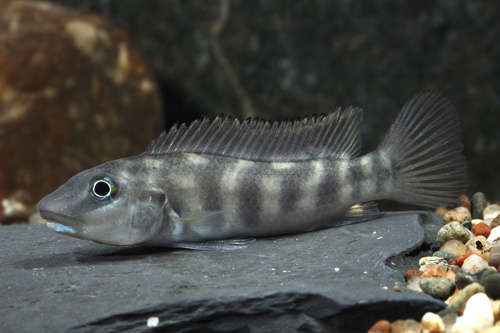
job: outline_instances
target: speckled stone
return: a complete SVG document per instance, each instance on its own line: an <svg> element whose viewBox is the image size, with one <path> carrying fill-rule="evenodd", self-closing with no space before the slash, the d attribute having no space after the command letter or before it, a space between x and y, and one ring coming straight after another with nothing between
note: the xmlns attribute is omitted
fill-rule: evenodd
<svg viewBox="0 0 500 333"><path fill-rule="evenodd" d="M478 236L471 238L471 239L466 245L467 251L480 256L484 258L486 260L488 260L490 255L489 249L491 248L492 244L483 236Z"/></svg>
<svg viewBox="0 0 500 333"><path fill-rule="evenodd" d="M455 291L456 287L454 282L446 278L436 277L429 277L425 278L422 278L419 284L423 292L433 297L438 299L445 300Z"/></svg>
<svg viewBox="0 0 500 333"><path fill-rule="evenodd" d="M440 316L436 314L431 312L426 312L428 313L425 313L421 320L421 327L423 330L432 331L436 331L443 332L445 328L445 324Z"/></svg>
<svg viewBox="0 0 500 333"><path fill-rule="evenodd" d="M476 278L467 272L463 270L459 270L461 271L456 272L455 279L455 283L458 289L460 290L475 282L477 283L478 281Z"/></svg>
<svg viewBox="0 0 500 333"><path fill-rule="evenodd" d="M446 260L447 263L450 264L457 258L458 258L458 256L448 252L444 251L437 251L433 253L433 256L440 257Z"/></svg>
<svg viewBox="0 0 500 333"><path fill-rule="evenodd" d="M483 217L483 211L486 207L487 205L487 201L485 195L481 192L477 192L472 196L471 200L472 212L472 218L475 219L482 219Z"/></svg>
<svg viewBox="0 0 500 333"><path fill-rule="evenodd" d="M437 256L428 256L420 258L419 263L420 267L421 266L428 264L434 264L447 266L448 264L448 263L444 258Z"/></svg>
<svg viewBox="0 0 500 333"><path fill-rule="evenodd" d="M454 255L459 256L464 255L466 251L466 247L464 243L459 240L451 239L442 244L439 250L441 253L441 251L450 253Z"/></svg>
<svg viewBox="0 0 500 333"><path fill-rule="evenodd" d="M472 220L471 219L471 215L470 210L464 207L457 207L453 209L444 214L444 219L445 223L449 223L455 221L462 223L466 221Z"/></svg>
<svg viewBox="0 0 500 333"><path fill-rule="evenodd" d="M470 284L461 290L456 293L449 299L447 308L454 310L458 313L462 307L467 301L471 296L477 293L484 293L485 291L483 286L476 282Z"/></svg>
<svg viewBox="0 0 500 333"><path fill-rule="evenodd" d="M483 274L479 282L484 288L487 295L494 299L500 299L500 273L499 273L492 271L488 271L484 273Z"/></svg>
<svg viewBox="0 0 500 333"><path fill-rule="evenodd" d="M440 243L444 243L449 240L454 239L458 240L465 244L470 239L472 234L469 230L462 226L462 224L458 222L452 222L445 225L438 231L437 235L437 239Z"/></svg>

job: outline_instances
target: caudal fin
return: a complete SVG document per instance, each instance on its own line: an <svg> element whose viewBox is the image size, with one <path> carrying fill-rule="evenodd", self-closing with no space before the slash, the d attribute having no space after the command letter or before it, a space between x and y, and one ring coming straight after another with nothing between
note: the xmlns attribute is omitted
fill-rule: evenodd
<svg viewBox="0 0 500 333"><path fill-rule="evenodd" d="M461 133L458 119L452 104L438 93L430 92L424 92L416 95L405 104L386 136L377 149L389 155L393 165L395 190L393 199L397 201L429 207L444 206L450 206L456 204L459 195L465 192L467 185L467 168L465 158L461 153L463 148L461 140Z"/></svg>

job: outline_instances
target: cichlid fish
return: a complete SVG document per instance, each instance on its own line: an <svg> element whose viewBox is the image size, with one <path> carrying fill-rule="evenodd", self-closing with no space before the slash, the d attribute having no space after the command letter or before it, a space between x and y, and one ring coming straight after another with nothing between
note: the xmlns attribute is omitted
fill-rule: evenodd
<svg viewBox="0 0 500 333"><path fill-rule="evenodd" d="M349 217L362 216L376 212L373 200L386 199L428 207L453 205L466 188L466 163L463 155L459 123L452 105L437 93L425 92L416 95L408 101L376 150L359 158L362 109L351 107L323 116L273 123L257 119L240 121L222 117L195 121L188 126L184 124L164 132L140 155L108 162L77 174L54 192L40 201L38 208L48 227L61 234L111 245L132 245L137 244L198 249L228 249L246 246L254 238L307 232Z"/></svg>

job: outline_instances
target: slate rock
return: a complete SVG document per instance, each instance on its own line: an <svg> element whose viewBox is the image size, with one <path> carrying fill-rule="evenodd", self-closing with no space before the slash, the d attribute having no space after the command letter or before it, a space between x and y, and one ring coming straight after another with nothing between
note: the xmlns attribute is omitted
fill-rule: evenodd
<svg viewBox="0 0 500 333"><path fill-rule="evenodd" d="M0 0L0 157L0 199L10 198L20 191L24 193L25 203L36 204L40 198L54 190L77 172L109 160L141 153L162 129L162 109L157 85L143 57L124 32L98 16L67 9L57 5L41 2Z"/></svg>
<svg viewBox="0 0 500 333"><path fill-rule="evenodd" d="M401 318L420 318L425 312L437 312L445 307L444 303L427 295L408 290L405 286L404 273L408 268L401 259L429 246L433 241L424 237L428 233L435 233L442 221L442 215L412 212L403 214L389 214L377 220L298 235L261 239L245 249L218 252L138 247L112 247L62 236L41 225L4 226L0 228L0 280L2 284L0 291L0 331L61 331L77 332L146 331L149 318L158 317L158 330L169 331L300 331L316 332L339 331L365 331L381 318L391 321ZM394 285L401 287L399 293L393 290Z"/></svg>
<svg viewBox="0 0 500 333"><path fill-rule="evenodd" d="M472 196L471 200L472 210L472 218L475 219L483 219L483 212L487 205L487 200L485 194L481 192L477 192Z"/></svg>

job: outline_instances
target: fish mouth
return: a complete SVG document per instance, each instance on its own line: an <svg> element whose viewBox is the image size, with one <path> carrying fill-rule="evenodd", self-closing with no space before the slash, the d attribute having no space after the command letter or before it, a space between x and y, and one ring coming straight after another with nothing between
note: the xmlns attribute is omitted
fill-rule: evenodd
<svg viewBox="0 0 500 333"><path fill-rule="evenodd" d="M74 234L77 232L75 228L71 227L55 222L46 221L46 226L56 232L61 233L65 233Z"/></svg>
<svg viewBox="0 0 500 333"><path fill-rule="evenodd" d="M77 233L77 228L67 225L68 224L75 224L71 217L63 215L48 211L41 210L39 211L40 215L46 222L46 226L54 231L59 233L68 234L72 235ZM66 223L66 224L60 223L62 222Z"/></svg>

